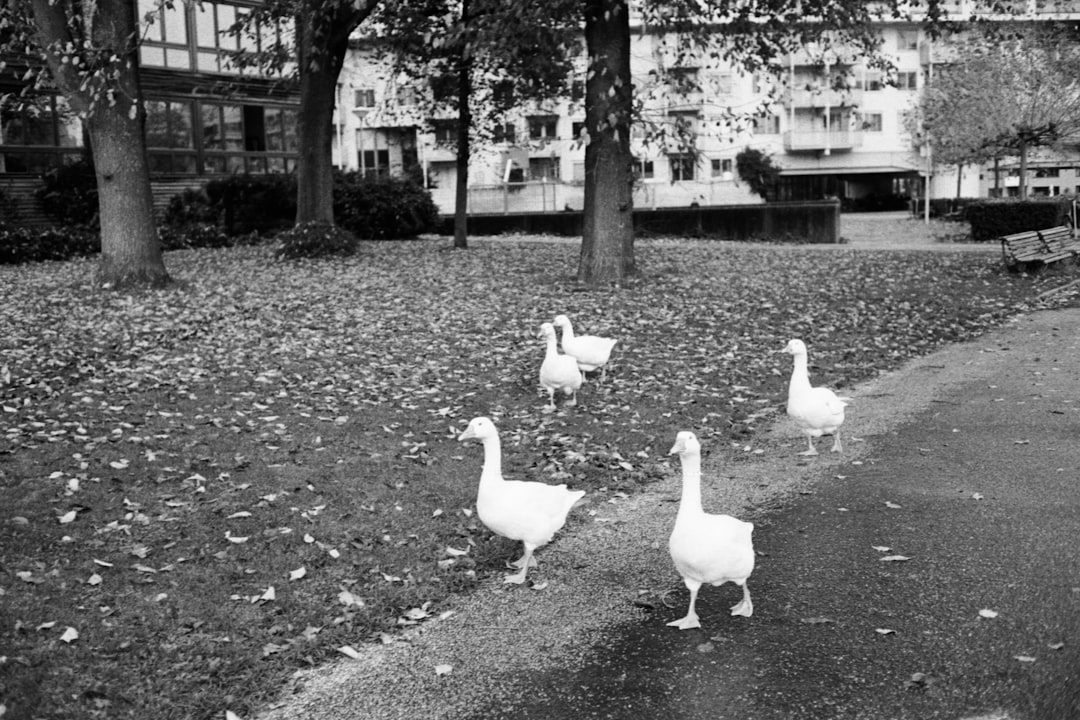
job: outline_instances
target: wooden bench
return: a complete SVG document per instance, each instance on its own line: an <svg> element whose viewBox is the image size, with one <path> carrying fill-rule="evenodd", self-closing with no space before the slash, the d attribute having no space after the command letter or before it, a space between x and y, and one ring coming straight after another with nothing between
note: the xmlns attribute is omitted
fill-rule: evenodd
<svg viewBox="0 0 1080 720"><path fill-rule="evenodd" d="M1029 264L1037 263L1043 265L1067 258L1075 258L1080 256L1080 241L1070 226L1059 226L1043 230L1022 232L1001 237L1003 258L1007 267L1014 271L1025 270Z"/></svg>

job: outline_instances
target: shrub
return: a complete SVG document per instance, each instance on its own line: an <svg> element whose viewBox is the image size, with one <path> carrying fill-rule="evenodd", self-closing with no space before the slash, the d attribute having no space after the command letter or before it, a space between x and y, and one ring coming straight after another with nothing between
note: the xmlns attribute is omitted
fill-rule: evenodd
<svg viewBox="0 0 1080 720"><path fill-rule="evenodd" d="M338 173L335 179L334 202L335 220L339 226L362 238L380 240L414 238L423 233L434 231L439 221L438 210L428 191L413 179L389 178L367 179L357 172Z"/></svg>
<svg viewBox="0 0 1080 720"><path fill-rule="evenodd" d="M276 236L278 243L275 253L276 258L283 259L314 258L351 255L355 252L357 245L357 238L351 233L339 227L323 223L305 223L283 231Z"/></svg>
<svg viewBox="0 0 1080 720"><path fill-rule="evenodd" d="M166 225L159 228L159 238L163 250L170 250L196 248L214 248L229 247L236 243L221 228L213 224L190 223L182 226L174 227Z"/></svg>
<svg viewBox="0 0 1080 720"><path fill-rule="evenodd" d="M42 185L35 191L35 195L43 211L58 224L64 227L84 227L96 229L99 225L98 210L98 195L94 165L90 159L81 159L75 162L50 170L42 176Z"/></svg>
<svg viewBox="0 0 1080 720"><path fill-rule="evenodd" d="M781 169L774 164L771 157L760 150L752 148L746 148L736 155L736 170L739 177L742 181L746 182L752 192L767 200L775 195L775 189L779 180Z"/></svg>
<svg viewBox="0 0 1080 720"><path fill-rule="evenodd" d="M220 223L222 213L221 208L212 205L204 187L194 189L187 189L171 198L161 218L161 225L172 228L180 228L191 225L204 225L211 224L216 225Z"/></svg>
<svg viewBox="0 0 1080 720"><path fill-rule="evenodd" d="M1042 200L1024 200L998 199L975 202L966 207L966 216L971 225L972 240L981 241L993 240L1001 236L1026 231L1043 229L1068 223L1070 201L1057 198Z"/></svg>
<svg viewBox="0 0 1080 720"><path fill-rule="evenodd" d="M231 236L254 232L267 233L286 227L294 221L296 213L296 181L294 176L277 174L267 175L255 175L243 174L210 181L205 187L205 193L211 210L218 213L215 219L219 221L225 233Z"/></svg>
<svg viewBox="0 0 1080 720"><path fill-rule="evenodd" d="M0 231L0 264L18 264L29 262L52 260L66 260L73 257L89 255L100 252L100 240L97 233L89 230L70 227L61 229L48 228L44 229L30 228L22 228Z"/></svg>

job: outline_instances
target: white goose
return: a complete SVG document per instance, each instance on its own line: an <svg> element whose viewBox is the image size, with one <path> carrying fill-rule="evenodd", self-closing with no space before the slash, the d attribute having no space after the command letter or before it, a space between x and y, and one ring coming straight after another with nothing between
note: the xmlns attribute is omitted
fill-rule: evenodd
<svg viewBox="0 0 1080 720"><path fill-rule="evenodd" d="M797 424L808 440L808 449L798 454L811 456L819 454L814 445L814 439L825 434L834 434L834 442L831 452L842 452L842 448L839 430L845 418L845 407L851 398L838 396L828 388L811 386L807 366L807 347L801 339L791 339L783 351L792 354L794 358L794 364L788 390L787 413Z"/></svg>
<svg viewBox="0 0 1080 720"><path fill-rule="evenodd" d="M690 593L689 607L686 617L667 623L682 630L701 627L695 608L696 600L701 585L706 583L717 586L731 581L743 588L743 599L731 608L731 615L752 616L753 608L747 581L754 568L755 556L752 541L753 524L727 515L708 514L703 511L701 497L701 473L700 444L694 433L683 431L678 433L670 454L679 454L682 468L682 495L674 527L669 540L669 550L674 564Z"/></svg>
<svg viewBox="0 0 1080 720"><path fill-rule="evenodd" d="M578 363L571 355L558 353L555 327L550 323L542 323L540 336L546 339L546 353L539 372L540 385L548 391L550 404L547 410L555 410L555 392L560 389L564 394L573 396L566 404L570 406L576 405L576 393L583 383L583 375L578 367Z"/></svg>
<svg viewBox="0 0 1080 720"><path fill-rule="evenodd" d="M561 314L554 317L553 324L557 327L562 328L562 337L561 341L563 352L574 357L582 372L590 372L598 369L601 370L601 383L606 377L606 365L609 361L612 350L617 340L591 335L575 336L572 324L566 315Z"/></svg>
<svg viewBox="0 0 1080 720"><path fill-rule="evenodd" d="M585 491L569 491L565 484L555 486L529 481L508 481L503 478L501 468L501 447L497 429L488 417L478 417L473 419L459 437L460 441L475 439L483 442L484 458L477 498L477 513L483 523L496 534L509 539L523 541L524 555L509 565L519 568L519 572L505 577L504 583L522 584L525 580L529 566L536 566L533 551L549 542L557 531L562 528L572 507L585 495Z"/></svg>

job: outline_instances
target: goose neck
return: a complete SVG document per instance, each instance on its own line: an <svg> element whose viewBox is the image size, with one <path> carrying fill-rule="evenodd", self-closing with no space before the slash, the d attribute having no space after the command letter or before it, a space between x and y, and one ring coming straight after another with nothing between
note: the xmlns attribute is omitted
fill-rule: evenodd
<svg viewBox="0 0 1080 720"><path fill-rule="evenodd" d="M502 479L501 465L501 444L498 436L494 436L483 439L484 458L481 476L481 481L498 481Z"/></svg>
<svg viewBox="0 0 1080 720"><path fill-rule="evenodd" d="M810 386L808 371L807 355L798 354L794 356L794 365L789 384L789 389L803 389Z"/></svg>
<svg viewBox="0 0 1080 720"><path fill-rule="evenodd" d="M700 454L691 452L681 456L682 472L682 489L679 513L703 513L701 495L701 463Z"/></svg>
<svg viewBox="0 0 1080 720"><path fill-rule="evenodd" d="M546 352L549 357L558 355L556 335L553 333L546 336Z"/></svg>

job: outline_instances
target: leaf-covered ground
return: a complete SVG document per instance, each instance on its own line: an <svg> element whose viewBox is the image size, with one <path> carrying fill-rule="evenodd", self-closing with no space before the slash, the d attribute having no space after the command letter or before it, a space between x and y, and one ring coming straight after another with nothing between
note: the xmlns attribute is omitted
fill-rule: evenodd
<svg viewBox="0 0 1080 720"><path fill-rule="evenodd" d="M10 718L203 718L245 713L275 692L294 669L453 608L453 596L495 572L516 549L483 530L472 511L481 450L455 440L473 415L493 415L503 435L507 475L564 481L576 488L629 492L667 471L666 450L677 429L694 429L707 445L742 444L782 409L791 357L778 352L792 336L808 341L814 382L843 387L948 342L977 335L1073 279L1066 269L1035 277L1008 275L994 254L639 242L642 279L610 290L584 291L571 280L578 247L559 243L476 242L469 252L446 251L445 241L367 244L359 257L329 262L275 263L266 248L171 252L166 259L179 287L133 296L94 292L87 261L0 269L0 702ZM576 406L545 415L536 377L543 351L536 329L559 312L569 314L577 330L620 339L605 384L587 383Z"/></svg>

